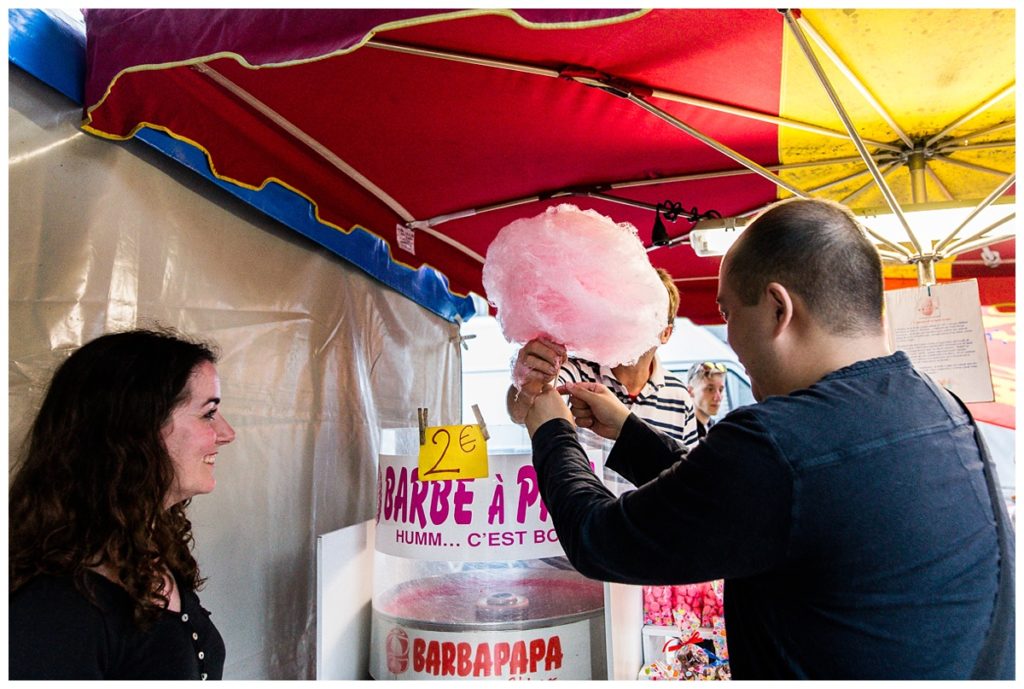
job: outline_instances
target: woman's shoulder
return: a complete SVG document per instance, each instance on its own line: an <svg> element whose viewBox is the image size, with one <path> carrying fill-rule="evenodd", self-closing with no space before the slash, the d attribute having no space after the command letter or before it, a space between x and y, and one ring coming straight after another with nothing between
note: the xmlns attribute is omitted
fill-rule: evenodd
<svg viewBox="0 0 1024 689"><path fill-rule="evenodd" d="M101 678L106 663L116 652L118 633L130 619L112 584L106 585L98 575L86 574L83 585L95 595L92 600L80 590L71 576L38 575L11 593L9 600L9 653L11 678Z"/></svg>

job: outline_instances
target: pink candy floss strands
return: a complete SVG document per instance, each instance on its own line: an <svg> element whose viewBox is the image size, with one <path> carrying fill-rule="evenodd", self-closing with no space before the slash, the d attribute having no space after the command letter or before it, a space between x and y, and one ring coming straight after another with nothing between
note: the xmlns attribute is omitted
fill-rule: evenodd
<svg viewBox="0 0 1024 689"><path fill-rule="evenodd" d="M632 224L616 222L592 210L582 210L572 204L559 204L534 217L515 220L500 231L488 249L481 277L487 298L495 307L505 339L522 344L540 336L563 344L572 355L611 367L633 363L646 351L660 344L659 335L667 324L668 296Z"/></svg>

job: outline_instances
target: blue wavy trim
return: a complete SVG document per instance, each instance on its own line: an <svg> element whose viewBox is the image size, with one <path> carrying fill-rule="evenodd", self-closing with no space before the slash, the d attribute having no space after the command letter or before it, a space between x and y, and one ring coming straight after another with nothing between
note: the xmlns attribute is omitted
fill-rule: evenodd
<svg viewBox="0 0 1024 689"><path fill-rule="evenodd" d="M76 26L60 16L41 9L9 9L9 61L15 64L78 103L82 104L85 74L85 41L84 26Z"/></svg>

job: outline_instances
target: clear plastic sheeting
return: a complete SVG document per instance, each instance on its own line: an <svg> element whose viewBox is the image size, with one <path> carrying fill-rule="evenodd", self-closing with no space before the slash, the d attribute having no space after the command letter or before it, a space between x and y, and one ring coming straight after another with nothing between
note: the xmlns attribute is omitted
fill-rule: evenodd
<svg viewBox="0 0 1024 689"><path fill-rule="evenodd" d="M305 679L315 675L315 536L373 517L380 428L415 425L415 408L426 406L440 423L460 422L458 329L138 142L113 145L78 131L81 109L16 68L10 68L9 131L9 449L14 457L53 369L72 349L104 332L148 325L170 326L219 344L224 415L237 430L237 440L220 452L215 493L195 498L190 509L199 564L208 582L201 594L228 646L225 679Z"/></svg>

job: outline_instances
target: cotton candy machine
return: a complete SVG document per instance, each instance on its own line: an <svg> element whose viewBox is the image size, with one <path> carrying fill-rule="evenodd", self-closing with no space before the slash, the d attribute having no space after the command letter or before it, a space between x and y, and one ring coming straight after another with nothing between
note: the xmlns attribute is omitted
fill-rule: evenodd
<svg viewBox="0 0 1024 689"><path fill-rule="evenodd" d="M603 586L578 574L566 561L538 491L525 431L518 427L489 428L488 457L489 477L470 480L420 482L413 472L417 466L418 429L390 429L383 431L378 483L378 504L370 664L374 679L557 679L582 680L606 678Z"/></svg>

